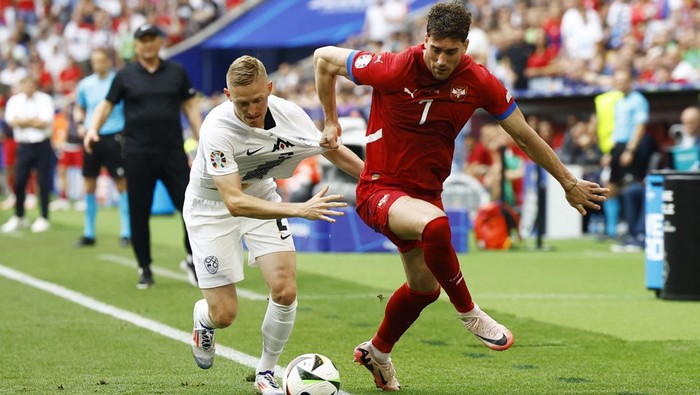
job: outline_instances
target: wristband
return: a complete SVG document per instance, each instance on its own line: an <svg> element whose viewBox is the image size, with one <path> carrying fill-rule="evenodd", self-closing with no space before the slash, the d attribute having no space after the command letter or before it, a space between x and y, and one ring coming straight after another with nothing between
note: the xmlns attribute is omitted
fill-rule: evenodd
<svg viewBox="0 0 700 395"><path fill-rule="evenodd" d="M578 182L578 178L576 178L575 183L570 189L564 191L567 193L569 193L571 191L577 186Z"/></svg>

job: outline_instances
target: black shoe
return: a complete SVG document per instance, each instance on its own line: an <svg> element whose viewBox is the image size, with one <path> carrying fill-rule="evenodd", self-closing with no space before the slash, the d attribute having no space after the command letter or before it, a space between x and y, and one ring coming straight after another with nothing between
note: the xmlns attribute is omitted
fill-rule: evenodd
<svg viewBox="0 0 700 395"><path fill-rule="evenodd" d="M128 237L121 237L119 241L120 246L124 248L131 246L131 239Z"/></svg>
<svg viewBox="0 0 700 395"><path fill-rule="evenodd" d="M90 238L85 236L82 236L74 245L75 248L79 248L89 246L93 246L96 244L96 240L94 238Z"/></svg>
<svg viewBox="0 0 700 395"><path fill-rule="evenodd" d="M139 280L137 284L137 288L140 289L146 289L150 288L155 284L152 273L150 271L146 271L140 268L139 271Z"/></svg>

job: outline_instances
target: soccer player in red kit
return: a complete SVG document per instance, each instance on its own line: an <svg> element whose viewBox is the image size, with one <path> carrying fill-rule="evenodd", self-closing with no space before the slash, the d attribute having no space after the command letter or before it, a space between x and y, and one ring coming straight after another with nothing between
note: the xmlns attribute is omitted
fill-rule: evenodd
<svg viewBox="0 0 700 395"><path fill-rule="evenodd" d="M463 325L486 346L494 350L506 350L514 343L512 333L481 310L472 300L451 241L451 231L441 200L442 183L450 173L455 138L477 108L483 108L493 116L530 158L547 170L563 187L569 204L585 216L586 208L598 210L608 191L594 183L575 178L565 167L553 151L528 124L511 95L489 71L466 54L471 15L464 7L455 3L437 3L429 10L425 42L399 53L373 53L329 46L317 49L314 55L315 79L325 118L325 126L321 146L336 148L341 131L336 110L335 83L337 76L344 76L359 85L373 86L372 103L366 137L366 160L357 189L357 213L370 227L386 236L398 247L407 281L393 293L387 304L383 321L373 339L354 348L355 360L373 373L376 386L386 391L400 390L390 355L393 347L425 308L439 297L441 287L447 293Z"/></svg>

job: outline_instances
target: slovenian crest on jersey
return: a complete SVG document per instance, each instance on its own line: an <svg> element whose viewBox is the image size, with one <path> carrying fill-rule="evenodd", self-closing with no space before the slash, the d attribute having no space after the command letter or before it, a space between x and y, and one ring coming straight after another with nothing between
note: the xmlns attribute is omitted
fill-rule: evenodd
<svg viewBox="0 0 700 395"><path fill-rule="evenodd" d="M467 86L465 85L461 86L453 85L451 87L450 93L450 97L453 101L460 102L464 101L466 99L467 93Z"/></svg>
<svg viewBox="0 0 700 395"><path fill-rule="evenodd" d="M221 151L217 150L210 152L210 159L212 166L216 169L220 168L224 168L227 160L226 159L225 154Z"/></svg>

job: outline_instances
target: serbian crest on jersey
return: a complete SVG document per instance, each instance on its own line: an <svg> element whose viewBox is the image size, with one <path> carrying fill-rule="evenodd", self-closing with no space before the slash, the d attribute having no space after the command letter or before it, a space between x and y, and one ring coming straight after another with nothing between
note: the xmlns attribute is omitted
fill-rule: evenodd
<svg viewBox="0 0 700 395"><path fill-rule="evenodd" d="M452 85L451 88L450 93L450 97L453 101L460 102L464 101L466 99L467 93L467 86L465 85L458 86L456 85Z"/></svg>
<svg viewBox="0 0 700 395"><path fill-rule="evenodd" d="M224 168L227 160L224 153L221 151L217 150L210 152L210 159L212 166L216 169L220 168Z"/></svg>
<svg viewBox="0 0 700 395"><path fill-rule="evenodd" d="M360 56L355 60L354 67L360 69L366 67L370 62L372 58L372 55L366 54Z"/></svg>

